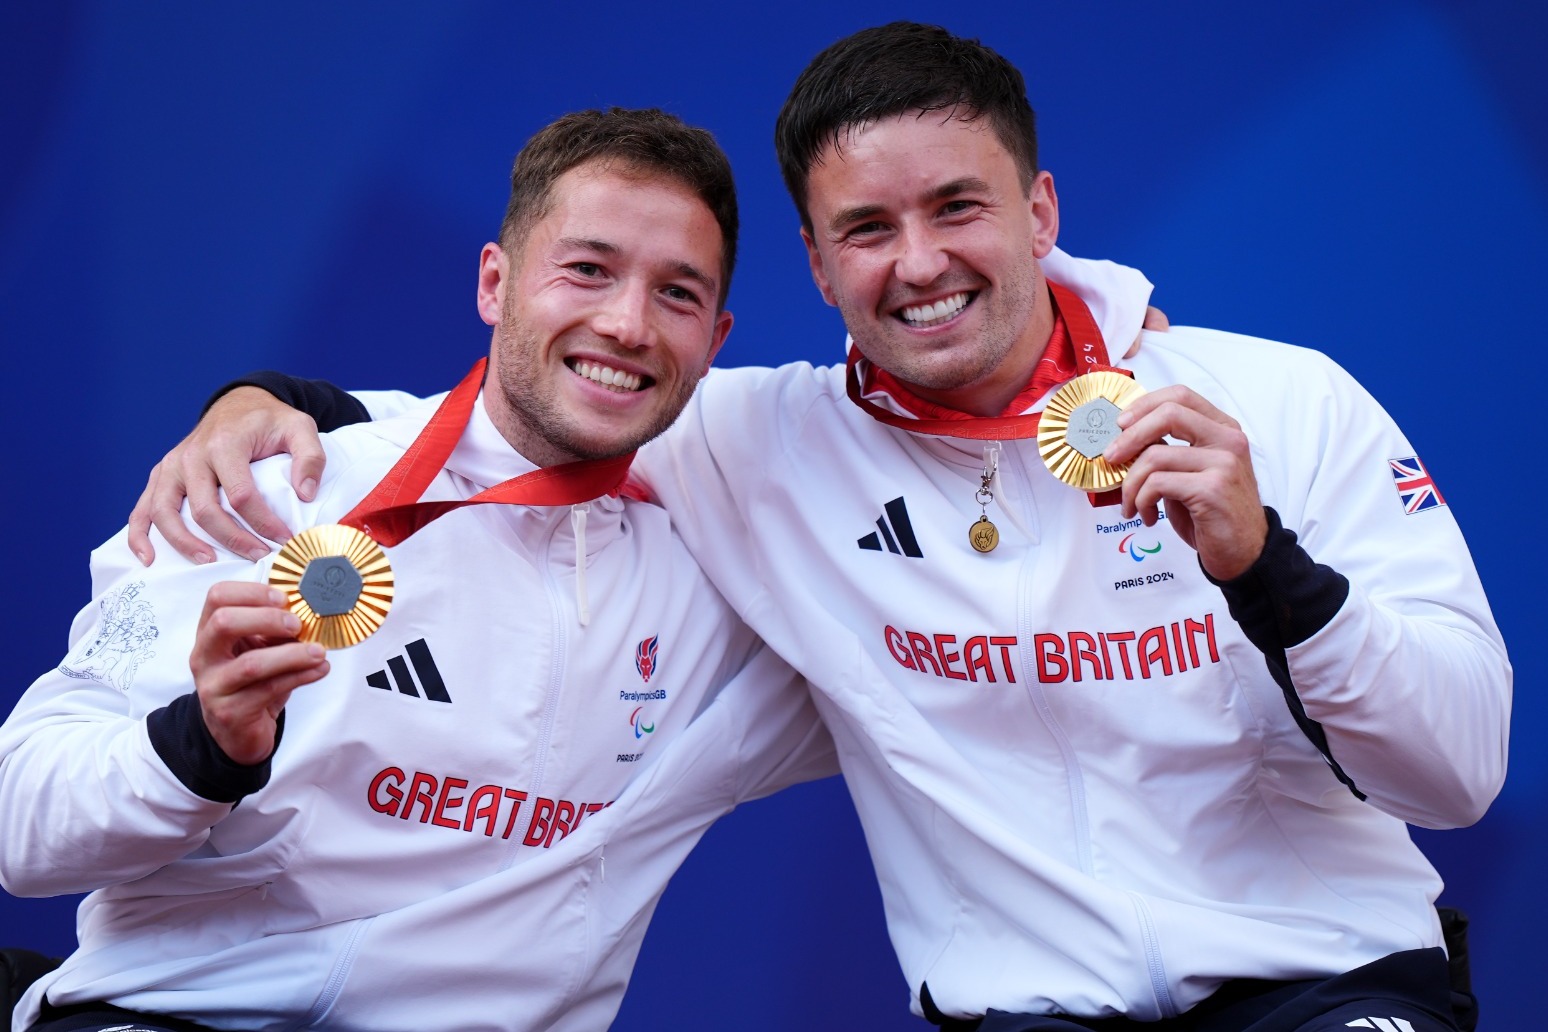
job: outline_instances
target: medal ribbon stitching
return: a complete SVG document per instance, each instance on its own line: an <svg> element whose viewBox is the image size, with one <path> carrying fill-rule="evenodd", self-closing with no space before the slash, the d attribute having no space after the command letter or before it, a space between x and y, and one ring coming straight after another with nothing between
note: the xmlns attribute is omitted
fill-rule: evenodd
<svg viewBox="0 0 1548 1032"><path fill-rule="evenodd" d="M478 504L518 504L552 506L572 504L615 492L622 486L635 453L599 460L585 460L534 470L488 488L465 500L426 502L417 501L445 465L467 425L485 375L488 358L481 358L444 400L392 470L338 523L358 529L386 548L400 543L429 523L455 509Z"/></svg>

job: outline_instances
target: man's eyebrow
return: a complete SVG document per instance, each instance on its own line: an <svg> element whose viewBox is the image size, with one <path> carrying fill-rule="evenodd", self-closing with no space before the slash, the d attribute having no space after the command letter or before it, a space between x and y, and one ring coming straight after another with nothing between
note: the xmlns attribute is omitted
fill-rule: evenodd
<svg viewBox="0 0 1548 1032"><path fill-rule="evenodd" d="M848 225L867 220L883 212L884 208L879 205L864 205L839 210L829 219L828 226L830 232L836 232Z"/></svg>
<svg viewBox="0 0 1548 1032"><path fill-rule="evenodd" d="M588 250L603 254L613 255L619 253L619 246L603 240L572 237L566 237L556 241L560 246L565 247Z"/></svg>
<svg viewBox="0 0 1548 1032"><path fill-rule="evenodd" d="M701 270L690 262L683 260L669 260L663 265L672 275L692 279L713 295L718 291L718 285L714 277ZM557 243L560 247L578 249L611 256L621 254L621 247L605 240L573 237L559 238Z"/></svg>
<svg viewBox="0 0 1548 1032"><path fill-rule="evenodd" d="M707 291L713 295L717 294L718 285L712 277L688 262L679 260L670 263L670 268L679 276L691 279L697 282Z"/></svg>
<svg viewBox="0 0 1548 1032"><path fill-rule="evenodd" d="M991 187L986 181L976 177L963 177L943 184L931 190L925 197L929 200L941 200L957 196L966 193L986 193L991 191Z"/></svg>
<svg viewBox="0 0 1548 1032"><path fill-rule="evenodd" d="M969 176L953 180L934 187L923 196L926 201L938 201L968 193L986 193L992 190L988 182L978 177ZM846 226L870 219L886 210L880 205L862 205L837 211L828 222L829 232L837 232Z"/></svg>

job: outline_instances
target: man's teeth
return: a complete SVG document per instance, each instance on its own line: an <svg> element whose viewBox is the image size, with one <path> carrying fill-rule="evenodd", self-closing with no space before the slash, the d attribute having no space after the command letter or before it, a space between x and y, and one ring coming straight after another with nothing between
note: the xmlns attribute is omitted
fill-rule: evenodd
<svg viewBox="0 0 1548 1032"><path fill-rule="evenodd" d="M633 392L641 389L642 377L638 374L629 373L599 364L582 360L578 360L573 367L578 374L602 385L619 392Z"/></svg>
<svg viewBox="0 0 1548 1032"><path fill-rule="evenodd" d="M966 307L970 297L967 292L960 292L947 298L938 301L932 304L904 307L901 312L903 319L912 326L919 327L931 326L949 319Z"/></svg>

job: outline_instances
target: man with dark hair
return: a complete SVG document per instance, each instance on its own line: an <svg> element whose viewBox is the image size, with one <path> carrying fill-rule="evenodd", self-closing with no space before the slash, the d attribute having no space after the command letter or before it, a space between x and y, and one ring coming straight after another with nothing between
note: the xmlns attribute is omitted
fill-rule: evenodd
<svg viewBox="0 0 1548 1032"><path fill-rule="evenodd" d="M1404 826L1464 826L1482 815L1504 778L1511 673L1503 646L1454 519L1413 448L1369 396L1325 356L1280 344L1191 327L1150 336L1130 362L1107 349L1139 329L1150 285L1132 269L1072 262L1054 249L1060 218L1051 174L1037 167L1032 115L1019 72L988 48L933 27L899 23L856 33L820 54L800 77L780 116L776 140L819 292L842 312L854 345L844 366L725 370L707 379L674 429L642 452L638 467L719 589L763 638L806 676L835 744L879 874L891 935L918 1011L946 1029L1321 1032L1347 1028L1457 1029L1434 900L1441 885ZM205 424L154 474L135 516L184 546L189 534L172 516L187 484L200 511L212 508L214 480L240 474L251 441L211 448ZM275 403L257 391L232 391L211 417L264 426ZM247 541L223 515L207 521L218 540ZM248 523L283 534L272 516L247 506ZM259 378L289 397L298 385Z"/></svg>
<svg viewBox="0 0 1548 1032"><path fill-rule="evenodd" d="M80 907L80 949L34 983L14 1012L16 1030L367 1028L600 1029L613 1020L653 907L672 873L710 821L745 799L833 770L832 750L799 680L740 623L687 555L660 508L618 496L634 450L676 417L732 325L724 304L738 230L731 169L711 136L661 112L614 109L567 115L535 136L516 160L507 226L481 253L477 309L494 330L489 355L444 401L327 437L327 469L312 503L293 500L283 458L254 464L255 495L311 530L259 571L235 555L208 565L135 563L122 533L93 553L94 602L79 615L64 662L34 683L0 731L0 879L15 894L91 893Z"/></svg>

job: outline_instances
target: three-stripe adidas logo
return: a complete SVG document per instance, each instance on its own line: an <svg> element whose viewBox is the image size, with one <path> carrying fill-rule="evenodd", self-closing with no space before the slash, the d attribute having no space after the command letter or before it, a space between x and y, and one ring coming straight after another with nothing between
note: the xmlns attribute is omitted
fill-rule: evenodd
<svg viewBox="0 0 1548 1032"><path fill-rule="evenodd" d="M923 558L922 553L910 522L903 496L885 503L884 514L876 520L877 532L867 534L857 540L858 547L863 550L882 551L884 543L886 551L915 558Z"/></svg>
<svg viewBox="0 0 1548 1032"><path fill-rule="evenodd" d="M1380 1032L1416 1032L1414 1025L1405 1019L1396 1017L1391 1018L1372 1017L1368 1018L1362 1018L1346 1023L1345 1027L1356 1028L1376 1029Z"/></svg>
<svg viewBox="0 0 1548 1032"><path fill-rule="evenodd" d="M418 677L418 686L423 689L423 697L432 701L450 703L451 699L425 640L420 639L406 645L405 651ZM388 658L386 668L367 675L366 680L370 686L390 692L395 684L397 691L408 696L421 697L407 663L402 655Z"/></svg>

